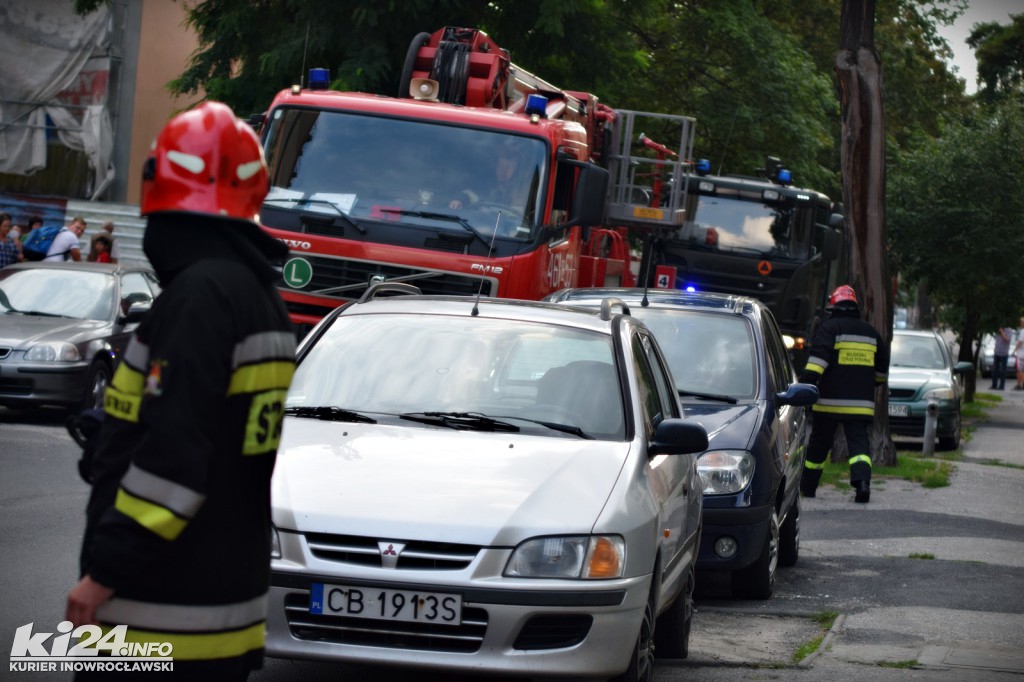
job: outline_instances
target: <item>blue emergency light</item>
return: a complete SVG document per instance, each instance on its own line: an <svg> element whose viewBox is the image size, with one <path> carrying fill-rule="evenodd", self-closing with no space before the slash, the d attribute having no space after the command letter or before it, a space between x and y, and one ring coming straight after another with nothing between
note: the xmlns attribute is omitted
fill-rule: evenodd
<svg viewBox="0 0 1024 682"><path fill-rule="evenodd" d="M526 115L536 115L543 118L546 118L546 107L548 102L548 98L542 95L534 93L527 96L525 110Z"/></svg>
<svg viewBox="0 0 1024 682"><path fill-rule="evenodd" d="M696 165L696 171L698 175L705 175L709 173L711 169L710 161L706 159L699 159Z"/></svg>
<svg viewBox="0 0 1024 682"><path fill-rule="evenodd" d="M311 68L309 72L309 77L308 88L311 90L324 90L328 89L330 81L329 70L325 68Z"/></svg>
<svg viewBox="0 0 1024 682"><path fill-rule="evenodd" d="M786 169L779 169L777 172L777 181L781 184L788 184L792 182L792 174L790 170Z"/></svg>

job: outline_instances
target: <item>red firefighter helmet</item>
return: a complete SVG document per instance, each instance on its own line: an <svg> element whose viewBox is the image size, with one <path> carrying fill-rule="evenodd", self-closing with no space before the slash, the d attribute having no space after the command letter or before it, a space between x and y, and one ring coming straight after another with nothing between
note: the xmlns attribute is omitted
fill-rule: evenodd
<svg viewBox="0 0 1024 682"><path fill-rule="evenodd" d="M268 170L259 140L250 126L237 119L229 107L221 103L208 101L171 119L157 137L144 167L140 207L141 216L163 211L181 211L252 221L268 191Z"/></svg>
<svg viewBox="0 0 1024 682"><path fill-rule="evenodd" d="M847 285L841 285L834 290L830 296L828 301L829 305L833 307L841 303L847 303L855 306L859 306L854 289Z"/></svg>

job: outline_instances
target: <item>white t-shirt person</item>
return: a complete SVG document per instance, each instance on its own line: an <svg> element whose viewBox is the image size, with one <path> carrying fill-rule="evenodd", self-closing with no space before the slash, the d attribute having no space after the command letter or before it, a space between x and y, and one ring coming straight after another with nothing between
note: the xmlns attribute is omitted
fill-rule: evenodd
<svg viewBox="0 0 1024 682"><path fill-rule="evenodd" d="M47 261L81 260L81 255L78 236L71 229L64 229L57 234L47 252L47 256L42 260Z"/></svg>

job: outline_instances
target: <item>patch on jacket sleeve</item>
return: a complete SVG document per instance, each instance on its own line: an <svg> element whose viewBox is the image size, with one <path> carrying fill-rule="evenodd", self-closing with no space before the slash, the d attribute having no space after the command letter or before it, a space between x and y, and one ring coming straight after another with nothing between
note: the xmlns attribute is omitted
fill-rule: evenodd
<svg viewBox="0 0 1024 682"><path fill-rule="evenodd" d="M158 396L162 395L162 374L163 370L167 365L167 360L155 359L150 361L150 365L148 373L145 380L143 395L148 396Z"/></svg>

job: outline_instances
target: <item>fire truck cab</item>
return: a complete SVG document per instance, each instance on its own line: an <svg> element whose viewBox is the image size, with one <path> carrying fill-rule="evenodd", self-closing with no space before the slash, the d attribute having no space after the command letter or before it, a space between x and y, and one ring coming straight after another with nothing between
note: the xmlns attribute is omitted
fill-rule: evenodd
<svg viewBox="0 0 1024 682"><path fill-rule="evenodd" d="M344 301L360 297L371 284L384 281L407 282L430 294L458 294L537 299L566 286L633 285L626 229L677 229L682 223L684 186L660 179L687 177L694 122L686 117L613 110L588 93L561 90L516 67L501 48L479 30L448 27L413 39L402 75L402 97L328 90L329 73L313 68L308 84L280 92L259 121L272 184L258 218L266 230L289 245L292 254L283 269L282 293L294 323L307 328ZM652 117L654 133L676 143L670 155L654 152L633 129L645 117ZM652 201L651 191L665 194Z"/></svg>

